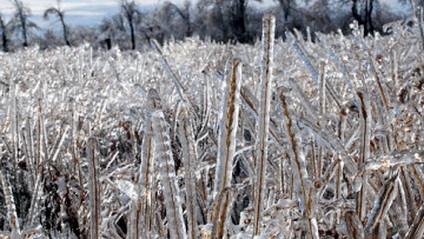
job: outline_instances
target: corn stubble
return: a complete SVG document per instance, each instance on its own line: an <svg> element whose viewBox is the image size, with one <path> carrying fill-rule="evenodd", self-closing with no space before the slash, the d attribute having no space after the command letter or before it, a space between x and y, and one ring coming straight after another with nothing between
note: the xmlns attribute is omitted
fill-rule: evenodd
<svg viewBox="0 0 424 239"><path fill-rule="evenodd" d="M424 74L421 29L392 23L393 35L362 39L362 29L352 24L352 34L348 36L318 34L315 44L305 40L296 33L288 33L287 42L274 38L275 18L268 14L264 19L264 33L261 41L253 45L223 45L192 38L183 43L171 42L162 48L154 41L150 42L153 50L134 54L113 49L108 52L96 51L86 45L75 49L65 48L42 52L33 47L21 52L0 55L0 124L1 143L0 238L353 238L419 238L424 232L424 110Z"/></svg>

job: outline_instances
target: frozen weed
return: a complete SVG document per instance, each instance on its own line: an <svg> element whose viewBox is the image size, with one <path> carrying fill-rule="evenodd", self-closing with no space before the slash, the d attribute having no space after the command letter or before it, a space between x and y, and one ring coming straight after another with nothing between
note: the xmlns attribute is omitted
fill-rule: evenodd
<svg viewBox="0 0 424 239"><path fill-rule="evenodd" d="M153 51L140 53L122 52L116 49L106 52L93 51L89 46L42 51L36 48L9 54L0 53L0 125L1 147L0 236L6 238L245 238L296 238L303 237L326 238L416 238L423 233L424 163L424 62L420 29L396 23L391 23L393 34L384 37L362 38L361 30L353 25L352 35L317 35L315 44L290 35L288 42L272 39L272 16L266 24L263 45L221 45L192 38L183 43L173 43L161 48L152 40Z"/></svg>

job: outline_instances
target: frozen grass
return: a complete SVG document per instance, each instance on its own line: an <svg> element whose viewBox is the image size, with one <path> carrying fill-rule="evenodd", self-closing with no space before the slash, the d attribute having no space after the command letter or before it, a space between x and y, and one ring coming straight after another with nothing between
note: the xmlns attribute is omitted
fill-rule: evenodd
<svg viewBox="0 0 424 239"><path fill-rule="evenodd" d="M420 29L392 23L393 35L363 39L360 30L355 30L351 36L319 35L319 43L313 43L291 36L289 42L267 41L253 45L222 45L191 39L184 43L171 43L162 49L152 41L153 51L141 53L120 51L96 52L86 45L76 49L66 48L42 52L35 48L11 54L0 53L0 123L1 145L0 238L236 238L365 238L416 238L424 232L424 168L424 57Z"/></svg>

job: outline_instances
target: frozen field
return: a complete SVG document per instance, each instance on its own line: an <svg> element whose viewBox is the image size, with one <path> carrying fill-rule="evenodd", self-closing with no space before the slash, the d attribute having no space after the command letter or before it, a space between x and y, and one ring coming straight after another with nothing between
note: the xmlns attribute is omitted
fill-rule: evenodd
<svg viewBox="0 0 424 239"><path fill-rule="evenodd" d="M410 28L394 23L391 36L364 39L358 29L350 36L320 35L316 44L290 36L291 41L276 40L272 48L266 40L255 45L223 45L191 39L184 43L171 43L160 49L145 52L97 51L87 46L44 51L33 48L9 54L0 53L0 133L1 137L0 238L252 238L342 238L395 238L418 238L424 231L424 63L423 41L418 28Z"/></svg>

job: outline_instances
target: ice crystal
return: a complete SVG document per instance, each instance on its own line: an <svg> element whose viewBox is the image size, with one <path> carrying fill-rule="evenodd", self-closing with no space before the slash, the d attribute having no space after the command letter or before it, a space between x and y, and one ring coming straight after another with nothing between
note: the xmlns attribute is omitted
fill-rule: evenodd
<svg viewBox="0 0 424 239"><path fill-rule="evenodd" d="M161 47L153 42L152 51L138 52L121 52L117 47L107 52L94 50L88 46L41 51L36 48L0 55L0 127L1 145L0 237L53 238L86 238L92 233L93 237L116 238L210 238L218 234L228 238L294 238L307 236L318 238L361 238L369 235L396 238L417 238L423 232L424 138L424 57L419 27L396 22L391 24L392 35L364 38L355 25L350 36L316 34L315 43L289 35L289 42L271 39L274 46L217 44L195 38ZM262 56L264 52L275 54L266 61ZM269 69L273 69L268 81L263 81ZM235 79L231 79L232 68Z"/></svg>

